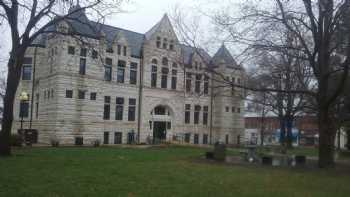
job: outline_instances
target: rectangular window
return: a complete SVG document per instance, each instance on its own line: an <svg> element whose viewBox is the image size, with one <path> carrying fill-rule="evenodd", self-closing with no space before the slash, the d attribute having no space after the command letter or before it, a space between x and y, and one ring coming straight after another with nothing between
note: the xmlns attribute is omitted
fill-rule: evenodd
<svg viewBox="0 0 350 197"><path fill-rule="evenodd" d="M85 99L85 91L83 90L79 90L78 93L78 99Z"/></svg>
<svg viewBox="0 0 350 197"><path fill-rule="evenodd" d="M84 145L83 144L83 137L75 137L75 145L80 146Z"/></svg>
<svg viewBox="0 0 350 197"><path fill-rule="evenodd" d="M199 134L194 134L194 144L199 144Z"/></svg>
<svg viewBox="0 0 350 197"><path fill-rule="evenodd" d="M199 116L201 108L201 106L197 105L195 106L194 119L194 124L198 124L199 122Z"/></svg>
<svg viewBox="0 0 350 197"><path fill-rule="evenodd" d="M105 104L106 103L110 103L111 98L109 97L111 96L105 96L104 99Z"/></svg>
<svg viewBox="0 0 350 197"><path fill-rule="evenodd" d="M167 129L170 130L171 128L171 122L167 122L166 125L167 123Z"/></svg>
<svg viewBox="0 0 350 197"><path fill-rule="evenodd" d="M191 92L191 73L187 73L186 76L186 92Z"/></svg>
<svg viewBox="0 0 350 197"><path fill-rule="evenodd" d="M225 108L226 113L227 112L229 112L229 107L227 105Z"/></svg>
<svg viewBox="0 0 350 197"><path fill-rule="evenodd" d="M96 92L91 92L90 95L90 100L96 100L97 94Z"/></svg>
<svg viewBox="0 0 350 197"><path fill-rule="evenodd" d="M113 48L110 47L106 49L106 52L109 53L113 53L113 51L114 53Z"/></svg>
<svg viewBox="0 0 350 197"><path fill-rule="evenodd" d="M203 134L203 144L208 144L208 134Z"/></svg>
<svg viewBox="0 0 350 197"><path fill-rule="evenodd" d="M195 93L200 93L201 78L201 75L199 74L196 75L195 89Z"/></svg>
<svg viewBox="0 0 350 197"><path fill-rule="evenodd" d="M84 75L86 74L86 59L84 58L80 58L80 61L79 74Z"/></svg>
<svg viewBox="0 0 350 197"><path fill-rule="evenodd" d="M120 132L115 132L114 139L114 144L122 144L122 133Z"/></svg>
<svg viewBox="0 0 350 197"><path fill-rule="evenodd" d="M165 89L167 88L167 84L169 69L164 67L163 67L161 71L162 72L161 83L161 88L165 88Z"/></svg>
<svg viewBox="0 0 350 197"><path fill-rule="evenodd" d="M235 111L235 107L232 107L232 113L236 112Z"/></svg>
<svg viewBox="0 0 350 197"><path fill-rule="evenodd" d="M227 133L225 136L225 143L228 144L229 144L229 135Z"/></svg>
<svg viewBox="0 0 350 197"><path fill-rule="evenodd" d="M154 66L153 64L152 68L151 81L151 87L157 87L157 66Z"/></svg>
<svg viewBox="0 0 350 197"><path fill-rule="evenodd" d="M22 80L31 80L32 70L32 58L30 57L24 57L23 61L22 70Z"/></svg>
<svg viewBox="0 0 350 197"><path fill-rule="evenodd" d="M161 44L161 39L162 38L158 37L157 38L156 44L157 48L160 48Z"/></svg>
<svg viewBox="0 0 350 197"><path fill-rule="evenodd" d="M208 121L208 106L204 106L203 109L203 125L207 125Z"/></svg>
<svg viewBox="0 0 350 197"><path fill-rule="evenodd" d="M80 52L80 56L85 57L87 56L87 49L85 48L81 48Z"/></svg>
<svg viewBox="0 0 350 197"><path fill-rule="evenodd" d="M137 63L131 62L130 67L130 84L136 85L137 81Z"/></svg>
<svg viewBox="0 0 350 197"><path fill-rule="evenodd" d="M29 114L29 102L21 102L20 105L20 109L19 116L25 118L27 118Z"/></svg>
<svg viewBox="0 0 350 197"><path fill-rule="evenodd" d="M128 121L135 121L136 103L136 99L132 98L130 98L129 101L128 117Z"/></svg>
<svg viewBox="0 0 350 197"><path fill-rule="evenodd" d="M109 120L110 118L110 96L106 96L104 97L104 101L105 105L104 103L104 108L103 119L105 120Z"/></svg>
<svg viewBox="0 0 350 197"><path fill-rule="evenodd" d="M109 132L104 132L104 137L103 144L109 144Z"/></svg>
<svg viewBox="0 0 350 197"><path fill-rule="evenodd" d="M105 81L111 81L112 79L112 67L106 65L104 68L105 68L105 70L104 77Z"/></svg>
<svg viewBox="0 0 350 197"><path fill-rule="evenodd" d="M185 136L185 142L187 143L191 142L190 141L191 134L190 133L186 133Z"/></svg>
<svg viewBox="0 0 350 197"><path fill-rule="evenodd" d="M75 47L73 46L68 46L68 54L73 55L75 54Z"/></svg>
<svg viewBox="0 0 350 197"><path fill-rule="evenodd" d="M123 55L126 56L127 56L127 47L125 45L123 48Z"/></svg>
<svg viewBox="0 0 350 197"><path fill-rule="evenodd" d="M113 60L110 58L105 58L105 64L109 66L113 66L112 65Z"/></svg>
<svg viewBox="0 0 350 197"><path fill-rule="evenodd" d="M239 108L237 108L237 113L241 113L241 109Z"/></svg>
<svg viewBox="0 0 350 197"><path fill-rule="evenodd" d="M32 68L32 66L30 65L23 65L22 70L22 80L31 80Z"/></svg>
<svg viewBox="0 0 350 197"><path fill-rule="evenodd" d="M66 98L73 98L73 90L66 90ZM46 92L45 92L46 93ZM45 95L46 95L46 94Z"/></svg>
<svg viewBox="0 0 350 197"><path fill-rule="evenodd" d="M120 55L121 55L121 45L117 45L117 54Z"/></svg>
<svg viewBox="0 0 350 197"><path fill-rule="evenodd" d="M210 77L206 76L204 78L204 93L206 96L209 92L209 78Z"/></svg>
<svg viewBox="0 0 350 197"><path fill-rule="evenodd" d="M111 81L112 79L112 59L110 58L106 58L105 61L105 68L104 79L107 81Z"/></svg>
<svg viewBox="0 0 350 197"><path fill-rule="evenodd" d="M118 120L123 120L123 112L124 106L123 108L124 102L124 98L120 97L117 97L116 100L116 112L115 119Z"/></svg>
<svg viewBox="0 0 350 197"><path fill-rule="evenodd" d="M190 124L190 115L191 105L190 104L186 104L185 107L185 124Z"/></svg>
<svg viewBox="0 0 350 197"><path fill-rule="evenodd" d="M121 60L119 60L118 63L117 78L117 82L120 83L124 83L125 77L125 68L126 62Z"/></svg>
<svg viewBox="0 0 350 197"><path fill-rule="evenodd" d="M176 90L177 86L177 70L172 70L172 74L171 87L173 90Z"/></svg>
<svg viewBox="0 0 350 197"><path fill-rule="evenodd" d="M92 50L92 54L91 55L93 59L97 59L98 57L98 52L96 50Z"/></svg>

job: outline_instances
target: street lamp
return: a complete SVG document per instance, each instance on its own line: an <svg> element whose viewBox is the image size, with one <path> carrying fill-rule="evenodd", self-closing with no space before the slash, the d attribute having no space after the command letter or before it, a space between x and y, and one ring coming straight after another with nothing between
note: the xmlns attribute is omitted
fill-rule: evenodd
<svg viewBox="0 0 350 197"><path fill-rule="evenodd" d="M23 130L23 126L24 110L24 103L28 101L29 100L29 96L27 92L23 91L20 95L20 101L21 105L20 109L21 123L20 131L22 132Z"/></svg>

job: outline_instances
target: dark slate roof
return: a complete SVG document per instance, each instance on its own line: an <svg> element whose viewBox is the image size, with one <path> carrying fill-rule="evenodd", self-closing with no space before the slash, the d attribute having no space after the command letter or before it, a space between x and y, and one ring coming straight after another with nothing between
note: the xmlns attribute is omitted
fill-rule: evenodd
<svg viewBox="0 0 350 197"><path fill-rule="evenodd" d="M241 69L241 68L237 63L228 50L224 44L223 44L213 57L212 59L212 63L216 66L217 66L223 63L224 64L227 66L225 67L237 69Z"/></svg>
<svg viewBox="0 0 350 197"><path fill-rule="evenodd" d="M202 60L205 61L208 65L210 64L211 56L203 49L197 49L193 47L187 45L181 44L180 45L182 52L184 63L187 65L191 64L193 56L195 53L199 53L200 57L204 59Z"/></svg>
<svg viewBox="0 0 350 197"><path fill-rule="evenodd" d="M131 49L131 55L135 57L141 57L142 46L145 38L144 39L144 34L139 33L119 28L99 23L94 22L90 22L92 23L101 31L105 34L108 44L112 44L116 36L122 34L126 39Z"/></svg>
<svg viewBox="0 0 350 197"><path fill-rule="evenodd" d="M100 40L101 36L105 36L108 44L111 45L118 34L122 34L126 39L131 49L131 56L140 58L142 54L142 47L145 40L147 36L153 33L161 24L161 23L170 22L168 17L165 14L161 21L156 24L153 28L145 34L143 34L103 24L89 20L83 10L75 11L81 8L77 5L69 9L69 13L72 13L66 21L70 26L72 31L76 34ZM224 45L218 51L213 58L203 49L197 49L193 47L182 44L180 44L185 64L188 65L192 63L193 55L197 52L211 68L218 63L223 59L228 65L240 68L227 49ZM45 45L46 35L47 34L43 34L36 39L33 44L40 44ZM47 29L53 31L54 31L56 26L52 26Z"/></svg>

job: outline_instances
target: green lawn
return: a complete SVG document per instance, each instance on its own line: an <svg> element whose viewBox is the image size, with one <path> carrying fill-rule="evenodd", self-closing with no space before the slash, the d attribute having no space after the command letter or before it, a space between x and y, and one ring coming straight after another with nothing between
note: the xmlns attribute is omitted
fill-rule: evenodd
<svg viewBox="0 0 350 197"><path fill-rule="evenodd" d="M246 197L250 196L269 197L313 197L322 196L326 197L349 196L350 192L350 173L340 173L334 170L304 170L264 167L223 165L215 163L198 162L198 158L205 153L205 149L180 147L139 149L135 148L105 148L42 148L22 149L14 151L14 156L9 158L0 158L0 197L40 196L51 197L70 196L74 197L83 196L111 196L136 197L140 196L159 197L184 196L194 196L198 197L207 196L219 197L224 196Z"/></svg>

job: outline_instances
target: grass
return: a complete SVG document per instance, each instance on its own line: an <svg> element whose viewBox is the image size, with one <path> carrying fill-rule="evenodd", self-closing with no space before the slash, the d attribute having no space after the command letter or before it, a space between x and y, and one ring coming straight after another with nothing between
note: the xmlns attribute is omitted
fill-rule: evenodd
<svg viewBox="0 0 350 197"><path fill-rule="evenodd" d="M223 197L227 196L246 197L254 196L265 197L319 197L337 197L348 196L350 189L349 185L350 179L349 173L339 173L334 170L304 170L262 167L225 165L216 163L198 162L197 158L204 154L206 149L182 147L138 149L126 148L102 148L43 148L21 149L16 150L13 157L5 158L0 158L0 196L9 197L31 196L35 197L88 196L138 197L145 196L153 197L190 196L208 196Z"/></svg>

